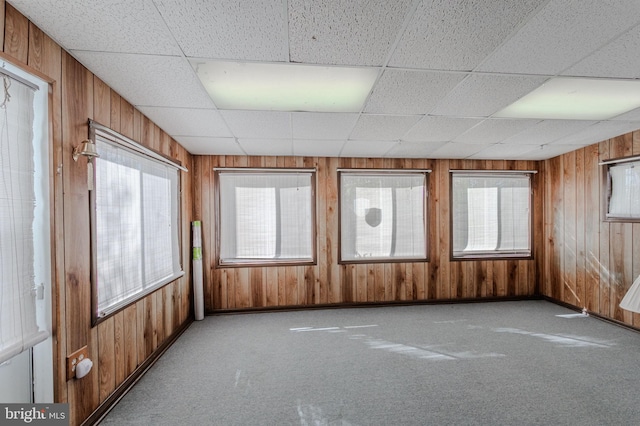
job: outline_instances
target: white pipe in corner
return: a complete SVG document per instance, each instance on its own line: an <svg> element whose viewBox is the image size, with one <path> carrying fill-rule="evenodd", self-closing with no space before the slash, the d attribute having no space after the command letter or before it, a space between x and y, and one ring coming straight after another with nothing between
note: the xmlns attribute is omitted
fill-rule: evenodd
<svg viewBox="0 0 640 426"><path fill-rule="evenodd" d="M193 221L192 224L193 252L192 266L194 294L194 306L195 320L204 320L204 306L203 283L202 253L201 232L201 221Z"/></svg>

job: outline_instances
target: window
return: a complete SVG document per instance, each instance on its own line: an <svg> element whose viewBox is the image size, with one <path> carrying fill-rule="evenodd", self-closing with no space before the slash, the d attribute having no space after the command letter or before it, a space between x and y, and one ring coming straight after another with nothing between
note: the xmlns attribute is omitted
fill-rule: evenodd
<svg viewBox="0 0 640 426"><path fill-rule="evenodd" d="M640 157L633 157L633 158L614 160L602 163L606 168L607 189L606 194L606 218L610 220L633 221L640 220Z"/></svg>
<svg viewBox="0 0 640 426"><path fill-rule="evenodd" d="M49 160L47 124L48 84L32 77L8 63L3 63L0 72L0 130L0 364L46 340L49 335L48 331L50 310L42 309L44 300L50 303L51 264L50 243Z"/></svg>
<svg viewBox="0 0 640 426"><path fill-rule="evenodd" d="M502 257L531 257L531 176L532 172L486 172L452 171L451 219L452 223L452 244L453 258Z"/></svg>
<svg viewBox="0 0 640 426"><path fill-rule="evenodd" d="M294 264L315 262L315 170L303 169L216 169L217 183L217 206L218 266L227 266L255 264Z"/></svg>
<svg viewBox="0 0 640 426"><path fill-rule="evenodd" d="M92 127L99 157L95 159L95 189L92 193L92 239L94 291L94 315L98 318L103 318L183 275L180 264L178 223L179 197L179 170L177 166L154 152L156 159L142 152L145 148L128 139L92 122Z"/></svg>
<svg viewBox="0 0 640 426"><path fill-rule="evenodd" d="M425 261L427 257L426 233L427 171L394 170L364 171L354 170L339 170L340 200L340 262L411 261Z"/></svg>

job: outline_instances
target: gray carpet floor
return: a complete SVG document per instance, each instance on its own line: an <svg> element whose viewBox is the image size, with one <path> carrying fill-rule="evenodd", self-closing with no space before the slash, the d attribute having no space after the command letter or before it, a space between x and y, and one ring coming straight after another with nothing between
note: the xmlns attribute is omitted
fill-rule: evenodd
<svg viewBox="0 0 640 426"><path fill-rule="evenodd" d="M545 301L524 301L464 304L403 306L210 316L193 324L102 421L101 425L580 425L640 425L640 333L586 316Z"/></svg>

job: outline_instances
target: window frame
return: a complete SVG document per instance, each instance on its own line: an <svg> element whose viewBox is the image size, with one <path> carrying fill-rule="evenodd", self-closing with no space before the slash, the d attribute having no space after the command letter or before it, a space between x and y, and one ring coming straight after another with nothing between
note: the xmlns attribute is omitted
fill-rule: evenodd
<svg viewBox="0 0 640 426"><path fill-rule="evenodd" d="M534 256L534 186L533 178L538 172L535 170L449 170L449 214L450 218L449 222L450 226L450 261L483 260L531 260ZM492 251L484 253L477 251L466 254L456 254L454 250L454 216L455 218L454 210L453 181L455 175L462 175L484 177L500 177L527 176L529 180L529 225L528 229L529 241L528 253Z"/></svg>
<svg viewBox="0 0 640 426"><path fill-rule="evenodd" d="M177 235L177 244L176 251L179 270L174 272L173 276L149 286L111 306L106 312L98 312L98 284L97 231L96 188L89 189L90 223L90 254L91 260L90 269L92 326L96 326L100 323L142 299L150 294L179 279L185 275L182 248L182 180L181 171L188 172L187 168L183 167L179 161L144 146L135 141L92 120L89 120L89 139L97 143L97 136L109 143L129 152L135 154L148 161L153 161L173 167L177 169L176 196L177 210L175 219L171 221L175 223ZM91 159L94 164L92 181L96 183L96 173L95 160Z"/></svg>
<svg viewBox="0 0 640 426"><path fill-rule="evenodd" d="M430 207L429 186L430 181L429 176L432 170L428 169L356 169L339 168L337 171L338 198L338 264L363 264L386 263L421 263L430 261L429 218ZM388 257L382 258L378 257L366 258L362 260L352 259L343 259L342 248L342 176L345 174L365 176L391 176L401 174L419 174L423 176L424 186L423 201L424 199L423 212L424 239L425 245L425 257Z"/></svg>
<svg viewBox="0 0 640 426"><path fill-rule="evenodd" d="M600 162L599 165L602 166L602 188L604 189L602 192L602 212L603 222L622 223L640 223L640 215L636 216L614 216L609 214L612 191L612 185L611 168L623 164L623 163L636 162L640 163L640 156L632 156L628 157L619 157Z"/></svg>
<svg viewBox="0 0 640 426"><path fill-rule="evenodd" d="M6 318L9 326L20 323L13 331L20 335L20 339L12 339L0 327L0 337L6 339L0 353L1 365L16 358L26 351L35 368L42 374L39 381L32 383L31 390L36 398L40 395L53 395L53 372L50 365L52 338L51 310L52 290L55 272L53 258L53 222L54 184L52 176L53 164L51 142L51 130L48 125L51 112L52 97L50 88L52 81L41 74L14 64L5 60L0 67L0 79L9 78L5 103L25 101L11 89L14 83L33 91L31 100L24 109L30 109L30 139L26 144L30 153L28 160L32 166L23 168L24 163L19 162L21 171L29 173L29 178L23 178L21 183L29 182L33 204L30 216L15 214L23 220L29 216L29 234L25 233L23 228L13 236L29 247L23 250L12 244L11 250L17 250L21 253L14 252L17 258L13 260L17 266L29 264L32 269L30 278L22 280L20 275L0 286L0 293L7 290L14 291L16 310ZM10 196L6 201L10 201L12 210L26 198L21 185L11 188L21 195L15 198ZM26 141L12 132L8 145L17 148ZM20 127L6 121L4 131L12 131ZM27 225L27 221L14 223L10 217L6 222L13 225ZM9 171L9 182L16 176ZM13 238L9 238L9 244L17 242ZM24 273L24 269L17 268Z"/></svg>
<svg viewBox="0 0 640 426"><path fill-rule="evenodd" d="M317 265L317 217L316 188L317 170L314 168L263 168L241 167L214 167L214 194L215 206L214 210L215 224L215 269L234 268L261 267L298 266ZM221 232L222 212L220 177L220 173L225 173L244 174L248 173L260 175L261 174L291 174L308 173L310 176L310 188L311 236L311 258L289 258L281 259L277 258L269 259L255 259L227 261L221 260Z"/></svg>

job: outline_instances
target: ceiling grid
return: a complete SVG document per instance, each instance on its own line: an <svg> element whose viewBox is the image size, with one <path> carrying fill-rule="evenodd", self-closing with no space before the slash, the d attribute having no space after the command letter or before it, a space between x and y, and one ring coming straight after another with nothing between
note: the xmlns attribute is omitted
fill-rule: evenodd
<svg viewBox="0 0 640 426"><path fill-rule="evenodd" d="M273 0L196 2L188 0L157 0L88 2L81 0L8 0L13 5L79 61L193 154L434 158L505 159L538 160L548 158L640 128L640 107L606 119L513 118L499 117L502 110L557 77L640 82L640 1L634 0L497 0L489 2L457 0ZM304 107L250 109L216 105L198 74L198 64L226 62L242 65L260 64L372 70L377 76L358 110L323 112ZM640 97L630 90L628 97Z"/></svg>

